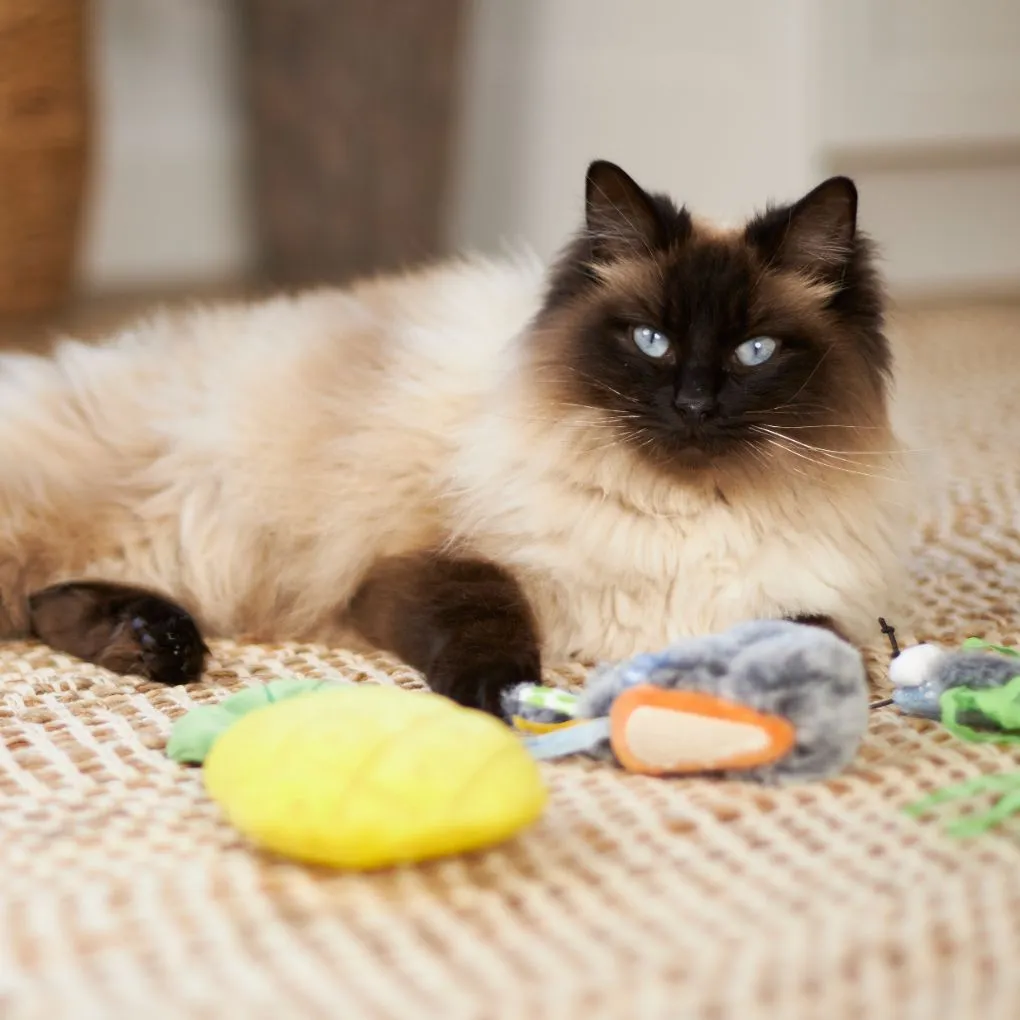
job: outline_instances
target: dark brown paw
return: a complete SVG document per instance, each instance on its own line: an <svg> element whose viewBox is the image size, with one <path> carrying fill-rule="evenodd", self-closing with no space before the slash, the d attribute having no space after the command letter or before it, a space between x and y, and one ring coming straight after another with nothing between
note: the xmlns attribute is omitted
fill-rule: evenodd
<svg viewBox="0 0 1020 1020"><path fill-rule="evenodd" d="M165 684L176 685L197 681L202 674L207 649L195 622L186 610L160 595L134 588L102 582L72 582L41 590L28 598L32 633L50 646L121 674L132 674Z"/></svg>
<svg viewBox="0 0 1020 1020"><path fill-rule="evenodd" d="M794 622L827 630L844 640L848 640L838 626L830 616L824 615L801 615L790 618Z"/></svg>
<svg viewBox="0 0 1020 1020"><path fill-rule="evenodd" d="M503 719L503 695L508 689L523 683L541 683L540 663L538 655L525 655L518 658L495 658L477 661L451 659L436 664L427 678L432 690L468 707L482 710Z"/></svg>

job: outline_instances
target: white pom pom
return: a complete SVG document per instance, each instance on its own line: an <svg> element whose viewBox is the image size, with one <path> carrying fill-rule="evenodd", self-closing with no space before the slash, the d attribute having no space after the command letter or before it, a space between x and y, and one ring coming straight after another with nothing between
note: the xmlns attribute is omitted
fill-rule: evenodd
<svg viewBox="0 0 1020 1020"><path fill-rule="evenodd" d="M933 644L919 644L902 650L900 655L892 660L889 667L890 680L896 687L907 687L920 686L930 675L938 661L947 654L945 650Z"/></svg>

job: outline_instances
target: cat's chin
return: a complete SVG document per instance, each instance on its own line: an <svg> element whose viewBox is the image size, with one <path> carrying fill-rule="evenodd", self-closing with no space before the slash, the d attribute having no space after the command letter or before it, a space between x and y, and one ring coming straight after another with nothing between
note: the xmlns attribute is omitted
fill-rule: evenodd
<svg viewBox="0 0 1020 1020"><path fill-rule="evenodd" d="M725 453L709 449L704 446L692 444L688 446L674 447L668 450L660 450L649 456L649 451L643 451L643 457L657 473L670 477L681 484L685 481L695 484L713 480L720 471L724 471L730 459Z"/></svg>
<svg viewBox="0 0 1020 1020"><path fill-rule="evenodd" d="M670 454L670 460L677 468L694 471L701 470L706 470L719 460L702 446L693 443L677 447Z"/></svg>
<svg viewBox="0 0 1020 1020"><path fill-rule="evenodd" d="M654 461L658 467L684 474L701 474L717 470L725 463L729 463L738 452L733 443L721 437L695 437L687 438L671 435L667 440L654 446L639 447L640 452Z"/></svg>

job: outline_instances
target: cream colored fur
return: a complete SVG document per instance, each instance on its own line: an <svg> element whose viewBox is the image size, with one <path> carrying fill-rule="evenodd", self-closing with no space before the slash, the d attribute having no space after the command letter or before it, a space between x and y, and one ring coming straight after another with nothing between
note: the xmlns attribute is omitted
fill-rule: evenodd
<svg viewBox="0 0 1020 1020"><path fill-rule="evenodd" d="M896 486L876 476L902 474L889 435L879 429L867 437L873 451L862 472L777 455L764 476L703 477L687 485L670 484L637 460L583 409L557 415L537 400L521 338L539 303L542 266L477 262L454 263L415 275L260 303L158 316L96 347L67 341L50 357L0 357L0 595L9 634L24 626L24 597L44 584L83 577L121 580L163 590L194 610L208 633L266 638L333 638L343 635L343 607L376 557L445 542L491 557L515 571L534 601L548 657L619 657L749 618L805 613L831 615L858 638L873 635L875 616L895 613L901 537Z"/></svg>

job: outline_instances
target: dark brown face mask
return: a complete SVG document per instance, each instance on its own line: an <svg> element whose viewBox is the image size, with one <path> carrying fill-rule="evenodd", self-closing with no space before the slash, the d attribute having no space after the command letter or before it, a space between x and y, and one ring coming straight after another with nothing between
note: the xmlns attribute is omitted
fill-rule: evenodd
<svg viewBox="0 0 1020 1020"><path fill-rule="evenodd" d="M545 300L530 341L553 405L590 407L618 425L621 440L668 473L733 461L767 465L779 452L794 457L805 445L798 430L811 428L811 446L837 451L854 442L855 425L871 428L884 422L890 352L882 330L883 297L872 263L870 245L856 228L856 191L852 182L840 176L826 181L795 204L769 210L737 230L722 232L706 228L664 196L648 194L614 164L596 161L588 170L585 228L554 266Z"/></svg>

